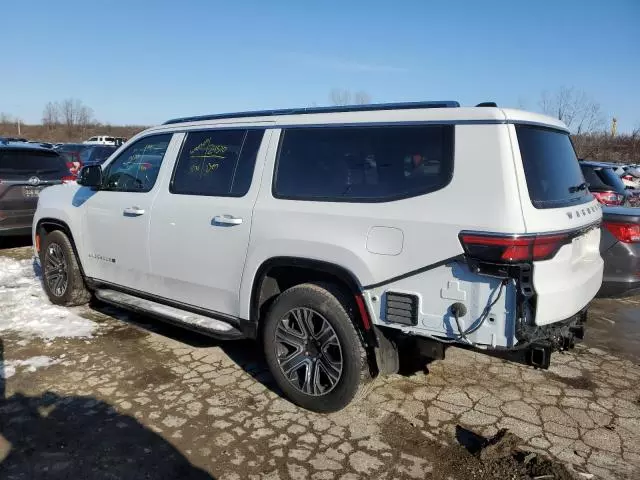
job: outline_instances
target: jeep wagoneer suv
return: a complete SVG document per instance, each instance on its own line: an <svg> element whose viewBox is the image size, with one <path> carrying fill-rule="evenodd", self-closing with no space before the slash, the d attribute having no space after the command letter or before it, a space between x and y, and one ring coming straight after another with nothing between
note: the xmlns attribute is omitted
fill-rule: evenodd
<svg viewBox="0 0 640 480"><path fill-rule="evenodd" d="M443 344L462 344L489 351L512 350L524 352L532 365L546 368L551 351L571 346L575 337L582 337L586 307L601 286L603 265L599 252L601 209L587 189L565 125L550 117L490 105L463 109L453 101L239 113L175 119L136 135L103 165L85 167L76 183L48 188L41 195L32 230L43 268L43 285L52 303L74 306L88 301L90 296L224 339L253 338L261 341L271 373L284 393L295 403L318 412L344 408L373 376L395 371L408 338L420 351L438 355Z"/></svg>

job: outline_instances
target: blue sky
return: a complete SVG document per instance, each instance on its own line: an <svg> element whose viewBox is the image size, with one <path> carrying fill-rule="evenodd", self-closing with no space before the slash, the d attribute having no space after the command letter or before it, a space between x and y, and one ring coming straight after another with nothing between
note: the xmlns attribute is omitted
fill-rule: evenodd
<svg viewBox="0 0 640 480"><path fill-rule="evenodd" d="M555 91L564 86L577 88L597 100L608 117L617 116L622 132L640 127L640 0L578 1L411 1L341 0L309 1L119 0L92 2L72 0L4 1L1 10L0 111L21 117L28 122L39 122L46 102L75 97L92 107L98 120L118 124L155 124L175 116L264 108L327 105L332 87L366 91L377 102L455 99L469 106L484 100L537 111L542 90Z"/></svg>

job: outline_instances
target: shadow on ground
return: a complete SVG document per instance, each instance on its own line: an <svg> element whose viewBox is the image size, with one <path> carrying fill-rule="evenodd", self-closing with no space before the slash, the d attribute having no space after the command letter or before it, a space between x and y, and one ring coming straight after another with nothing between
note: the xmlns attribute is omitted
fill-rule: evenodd
<svg viewBox="0 0 640 480"><path fill-rule="evenodd" d="M3 347L0 339L0 392L3 396L0 400L0 478L8 480L105 479L121 478L126 479L142 478L149 479L213 479L208 473L194 466L174 447L159 435L148 429L132 417L118 413L111 405L91 397L68 396L62 397L50 392L33 398L19 393L5 399Z"/></svg>
<svg viewBox="0 0 640 480"><path fill-rule="evenodd" d="M208 336L155 319L147 316L134 313L106 304L94 299L90 305L92 310L111 317L126 324L139 332L151 332L187 345L194 348L206 348L219 347L241 368L254 379L279 396L283 396L283 392L278 387L270 373L264 357L262 346L259 342L251 340L220 341ZM113 332L108 335L135 335L130 328Z"/></svg>
<svg viewBox="0 0 640 480"><path fill-rule="evenodd" d="M140 331L152 332L162 336L190 346L194 348L205 348L218 347L222 349L227 356L254 379L279 396L284 396L283 392L278 387L269 371L261 342L252 340L219 341L211 337L146 316L134 313L106 304L94 299L90 305L92 310L122 321ZM399 375L411 376L420 371L428 373L428 364L434 360L419 355L416 347L405 346L401 350ZM118 335L132 335L131 330L127 329L111 333Z"/></svg>

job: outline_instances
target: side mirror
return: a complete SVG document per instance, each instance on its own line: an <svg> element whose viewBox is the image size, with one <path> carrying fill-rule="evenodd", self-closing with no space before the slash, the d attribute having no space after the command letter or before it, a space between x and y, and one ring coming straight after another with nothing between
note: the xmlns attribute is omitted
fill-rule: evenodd
<svg viewBox="0 0 640 480"><path fill-rule="evenodd" d="M89 165L83 167L78 175L77 184L84 186L96 188L100 187L102 184L102 169L100 165Z"/></svg>

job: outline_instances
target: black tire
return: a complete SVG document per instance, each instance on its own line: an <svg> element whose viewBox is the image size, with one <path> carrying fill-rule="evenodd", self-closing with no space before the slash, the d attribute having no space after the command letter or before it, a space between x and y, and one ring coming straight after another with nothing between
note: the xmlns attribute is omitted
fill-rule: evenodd
<svg viewBox="0 0 640 480"><path fill-rule="evenodd" d="M64 232L56 230L45 235L40 256L42 271L42 279L43 287L50 301L56 305L67 306L77 306L87 304L91 297L91 292L87 289L71 242ZM62 272L66 277L66 284L62 285L56 283L54 279L60 279L56 274ZM59 268L54 268L55 263L61 265Z"/></svg>
<svg viewBox="0 0 640 480"><path fill-rule="evenodd" d="M359 392L365 390L371 379L367 356L362 340L355 327L356 316L353 305L343 293L333 285L308 283L295 286L280 294L269 310L263 329L263 342L266 359L273 377L281 389L292 402L306 409L318 412L333 412L342 409L355 398L360 397ZM331 387L325 386L317 387L326 389L326 393L321 390L314 394L304 392L301 385L297 385L285 375L284 370L280 365L293 355L301 355L295 351L288 358L282 351L282 342L275 338L282 320L292 318L289 314L297 309L308 309L319 314L318 318L324 327L324 321L328 322L335 334L332 338L333 345L339 344L340 356L342 361L340 378ZM323 347L318 350L319 340L311 357L320 363L319 356L324 358ZM328 376L324 374L325 384L332 383ZM318 379L323 374L313 367Z"/></svg>

